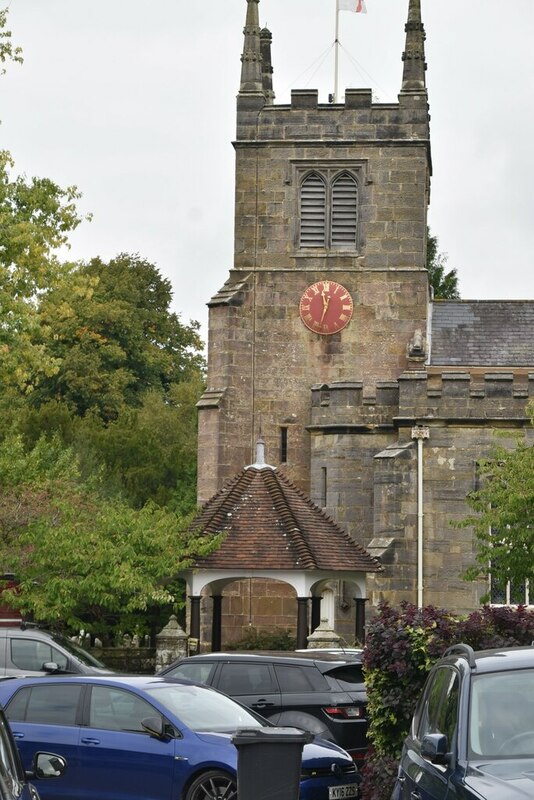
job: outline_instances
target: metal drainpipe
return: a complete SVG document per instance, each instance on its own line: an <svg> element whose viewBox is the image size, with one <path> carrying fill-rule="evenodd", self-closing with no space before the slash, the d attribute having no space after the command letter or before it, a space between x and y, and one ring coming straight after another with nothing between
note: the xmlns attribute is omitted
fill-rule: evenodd
<svg viewBox="0 0 534 800"><path fill-rule="evenodd" d="M424 506L423 499L424 495L423 476L423 441L429 438L429 427L417 426L412 428L411 437L417 441L417 551L417 607L423 608L424 580L424 571L423 567L424 555Z"/></svg>

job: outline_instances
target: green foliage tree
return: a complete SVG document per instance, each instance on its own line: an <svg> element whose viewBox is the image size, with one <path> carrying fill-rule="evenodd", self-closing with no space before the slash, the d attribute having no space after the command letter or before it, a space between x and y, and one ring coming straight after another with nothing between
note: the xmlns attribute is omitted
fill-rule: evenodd
<svg viewBox="0 0 534 800"><path fill-rule="evenodd" d="M77 426L76 444L78 452L84 453L90 464L93 459L104 465L107 482L124 496L134 507L139 508L150 500L158 504L182 513L187 513L196 507L197 426L196 403L204 385L202 375L196 374L189 379L173 385L166 396L152 390L144 396L141 407L127 409L115 420L104 426L94 416L84 420Z"/></svg>
<svg viewBox="0 0 534 800"><path fill-rule="evenodd" d="M57 250L68 243L68 234L83 221L76 208L76 201L80 196L75 187L62 189L49 179L35 178L28 180L21 176L12 176L14 162L7 151L0 151L0 319L0 379L4 387L14 386L28 392L39 376L52 375L57 369L57 361L46 346L50 332L41 322L37 309L37 301L40 295L51 286L59 284L70 268L59 262Z"/></svg>
<svg viewBox="0 0 534 800"><path fill-rule="evenodd" d="M72 629L85 628L106 639L112 626L127 627L137 615L154 606L169 605L176 601L169 588L177 571L191 565L195 557L209 552L219 543L194 534L188 528L188 520L149 503L137 511L118 499L105 496L97 477L85 482L81 479L77 461L71 450L64 448L58 437L43 438L31 449L26 448L20 436L14 434L5 438L0 447L0 559L16 573L19 583L16 590L6 591L10 604L38 620Z"/></svg>
<svg viewBox="0 0 534 800"><path fill-rule="evenodd" d="M426 265L428 272L430 285L432 286L435 299L458 299L460 296L458 286L458 280L456 268L446 272L446 265L448 256L439 252L438 248L439 244L437 236L431 235L429 227L427 230L427 256Z"/></svg>
<svg viewBox="0 0 534 800"><path fill-rule="evenodd" d="M0 9L0 62L3 66L8 61L22 63L23 59L22 55L22 51L20 47L15 47L12 42L12 32L6 28L8 9ZM3 67L0 70L0 74L4 74L7 68Z"/></svg>
<svg viewBox="0 0 534 800"><path fill-rule="evenodd" d="M508 581L513 585L523 585L527 579L534 585L534 446L522 440L514 451L501 447L496 447L490 457L480 462L481 478L480 488L467 497L467 503L473 512L458 524L462 527L473 527L476 538L476 564L466 572L466 577L471 580L487 578L490 573L493 581L505 587ZM534 404L530 404L529 410L534 426Z"/></svg>
<svg viewBox="0 0 534 800"><path fill-rule="evenodd" d="M79 417L91 412L105 422L117 419L125 409L142 406L145 393L151 389L167 395L173 385L200 374L204 365L197 323L183 324L178 315L170 311L172 296L170 282L162 277L155 266L137 256L122 254L107 264L97 258L71 272L68 279L56 285L41 298L39 309L42 328L53 335L47 337L48 352L58 366L56 372L44 377L32 398L33 403L39 404L53 400L64 401Z"/></svg>

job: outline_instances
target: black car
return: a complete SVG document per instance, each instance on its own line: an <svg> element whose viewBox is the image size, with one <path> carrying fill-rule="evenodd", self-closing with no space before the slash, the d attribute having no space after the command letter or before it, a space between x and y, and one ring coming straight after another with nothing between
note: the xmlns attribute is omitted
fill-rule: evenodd
<svg viewBox="0 0 534 800"><path fill-rule="evenodd" d="M32 767L29 773L24 772L20 757L11 731L2 709L0 707L0 799L5 800L39 800L39 795L36 788L30 783L28 779L47 779L60 777L64 773L67 766L65 759L52 753L38 752L32 755Z"/></svg>
<svg viewBox="0 0 534 800"><path fill-rule="evenodd" d="M366 704L367 698L362 670L362 661L353 654L348 658L326 653L319 657L316 651L312 654L234 652L217 653L193 656L178 660L158 674L183 678L213 686L264 716L274 725L298 727L335 742L349 752L355 761L363 761L367 748L366 738L367 724Z"/></svg>
<svg viewBox="0 0 534 800"><path fill-rule="evenodd" d="M85 650L62 635L22 623L19 627L0 627L0 676L11 676L24 675L28 676L52 674L111 674L112 671Z"/></svg>
<svg viewBox="0 0 534 800"><path fill-rule="evenodd" d="M495 650L475 651L467 644L452 646L430 672L412 721L410 733L405 741L392 800L520 800L534 797L534 647L520 647Z"/></svg>

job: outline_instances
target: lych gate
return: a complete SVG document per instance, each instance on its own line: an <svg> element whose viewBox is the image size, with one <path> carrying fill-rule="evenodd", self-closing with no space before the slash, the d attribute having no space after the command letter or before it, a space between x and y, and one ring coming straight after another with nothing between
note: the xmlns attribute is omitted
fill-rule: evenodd
<svg viewBox="0 0 534 800"><path fill-rule="evenodd" d="M186 581L190 605L190 637L201 640L201 599L208 590L212 597L211 651L221 650L223 621L223 589L232 582L247 578L256 578L281 581L293 587L297 600L297 647L304 648L307 644L307 634L319 625L321 617L320 603L324 586L331 580L345 580L352 588L356 605L355 638L361 642L364 637L364 614L366 573L382 570L379 563L278 470L264 463L263 443L259 442L255 464L245 468L218 493L208 501L193 524L193 528L205 535L221 535L223 539L219 548L205 558L199 559L193 568L179 573Z"/></svg>

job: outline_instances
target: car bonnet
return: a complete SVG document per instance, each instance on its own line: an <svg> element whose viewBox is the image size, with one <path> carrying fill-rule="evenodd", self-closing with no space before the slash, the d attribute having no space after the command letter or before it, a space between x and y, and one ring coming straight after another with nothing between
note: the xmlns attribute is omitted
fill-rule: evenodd
<svg viewBox="0 0 534 800"><path fill-rule="evenodd" d="M530 800L534 797L534 758L526 759L510 759L480 763L470 765L465 778L465 784L476 792L478 796L487 800Z"/></svg>

